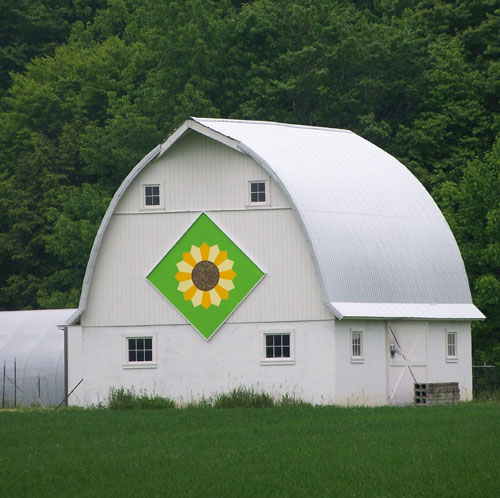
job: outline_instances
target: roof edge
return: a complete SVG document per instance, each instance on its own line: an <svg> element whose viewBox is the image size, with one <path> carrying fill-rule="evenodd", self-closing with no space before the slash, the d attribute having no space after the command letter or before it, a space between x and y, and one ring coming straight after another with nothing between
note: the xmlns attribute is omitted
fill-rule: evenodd
<svg viewBox="0 0 500 498"><path fill-rule="evenodd" d="M353 319L365 319L430 320L478 321L486 318L484 314L472 303L446 303L442 304L424 303L370 303L336 302L328 302L327 306L339 320L352 318Z"/></svg>

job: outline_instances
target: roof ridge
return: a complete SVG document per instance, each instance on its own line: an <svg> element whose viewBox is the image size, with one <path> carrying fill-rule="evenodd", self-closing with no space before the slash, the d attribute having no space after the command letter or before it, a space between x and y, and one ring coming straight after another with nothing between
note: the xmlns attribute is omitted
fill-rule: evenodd
<svg viewBox="0 0 500 498"><path fill-rule="evenodd" d="M294 124L277 122L269 121L247 120L236 119L218 118L205 118L191 117L191 119L201 123L220 122L235 123L248 124L266 126L280 126L285 127L302 129L309 130L317 130L341 133L355 133L350 130L345 129L316 126L298 124Z"/></svg>

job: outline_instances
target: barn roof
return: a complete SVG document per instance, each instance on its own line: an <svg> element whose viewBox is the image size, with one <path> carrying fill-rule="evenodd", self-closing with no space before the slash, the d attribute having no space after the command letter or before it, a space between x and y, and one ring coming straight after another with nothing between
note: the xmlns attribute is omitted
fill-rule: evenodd
<svg viewBox="0 0 500 498"><path fill-rule="evenodd" d="M316 268L324 301L337 318L399 318L471 320L485 317L473 304L462 259L456 242L441 212L425 189L406 167L389 154L352 132L344 130L266 122L191 118L140 162L123 182L108 209L94 244L82 291L80 310L85 308L88 286L100 241L110 217L122 194L135 177L150 161L164 153L187 132L195 131L248 155L258 162L278 184L287 196L305 233Z"/></svg>

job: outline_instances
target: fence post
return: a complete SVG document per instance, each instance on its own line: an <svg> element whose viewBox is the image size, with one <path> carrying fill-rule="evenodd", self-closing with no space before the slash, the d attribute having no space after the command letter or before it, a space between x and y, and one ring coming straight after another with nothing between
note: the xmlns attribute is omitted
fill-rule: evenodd
<svg viewBox="0 0 500 498"><path fill-rule="evenodd" d="M14 357L14 407L17 407L17 370L16 357Z"/></svg>
<svg viewBox="0 0 500 498"><path fill-rule="evenodd" d="M2 408L4 408L5 402L5 387L6 369L6 360L4 360L3 375L3 379L2 398Z"/></svg>

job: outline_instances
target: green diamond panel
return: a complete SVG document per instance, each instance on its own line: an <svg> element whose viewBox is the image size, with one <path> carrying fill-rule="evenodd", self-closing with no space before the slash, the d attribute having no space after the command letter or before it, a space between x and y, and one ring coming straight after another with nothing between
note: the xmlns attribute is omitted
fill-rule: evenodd
<svg viewBox="0 0 500 498"><path fill-rule="evenodd" d="M150 283L208 340L265 275L263 271L203 212L160 261L147 277Z"/></svg>

